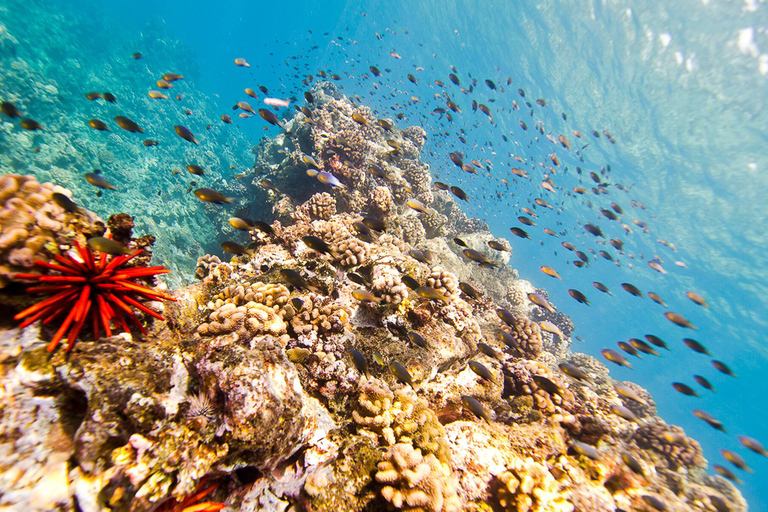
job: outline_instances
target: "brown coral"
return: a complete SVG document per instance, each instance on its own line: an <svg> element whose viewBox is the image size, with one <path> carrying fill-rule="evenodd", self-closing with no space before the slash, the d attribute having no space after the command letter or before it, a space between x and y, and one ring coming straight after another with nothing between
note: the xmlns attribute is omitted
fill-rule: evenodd
<svg viewBox="0 0 768 512"><path fill-rule="evenodd" d="M409 296L409 292L407 286L402 283L401 274L396 268L388 264L378 264L373 267L372 274L372 291L386 303L399 304Z"/></svg>
<svg viewBox="0 0 768 512"><path fill-rule="evenodd" d="M91 213L81 209L71 212L65 210L53 201L52 194L58 193L68 197L72 194L65 188L48 183L40 183L32 176L8 174L0 177L0 289L12 280L14 274L29 270L36 260L50 262L55 254L59 254L62 247L69 248L75 242L85 246L86 238L103 235L105 229L104 223Z"/></svg>
<svg viewBox="0 0 768 512"><path fill-rule="evenodd" d="M704 467L706 463L703 457L700 445L697 441L686 436L684 430L677 426L660 423L647 423L639 427L632 438L640 448L649 449L663 456L670 468L676 469L683 465L688 468L697 467Z"/></svg>
<svg viewBox="0 0 768 512"><path fill-rule="evenodd" d="M375 478L377 482L385 484L381 491L382 496L396 508L411 511L424 511L444 512L460 511L461 503L456 493L458 486L458 480L451 475L450 467L446 463L442 463L432 454L423 456L421 451L406 443L398 443L391 447L385 456L385 461L379 462Z"/></svg>
<svg viewBox="0 0 768 512"><path fill-rule="evenodd" d="M550 414L554 413L556 406L567 408L574 403L575 398L572 392L565 387L560 379L552 374L547 367L536 361L519 361L514 363L508 362L504 364L503 371L505 378L504 397L529 395L533 398L533 406L542 412ZM535 375L546 378L558 387L560 392L551 393L541 387L533 377Z"/></svg>
<svg viewBox="0 0 768 512"><path fill-rule="evenodd" d="M441 292L443 295L452 299L459 296L460 292L459 287L459 280L454 274L440 267L435 267L426 279L426 286L431 287Z"/></svg>
<svg viewBox="0 0 768 512"><path fill-rule="evenodd" d="M227 287L219 294L214 299L212 307L217 308L222 307L224 303L232 303L237 307L249 302L254 302L265 305L284 318L286 313L282 309L288 302L290 295L290 291L282 284L265 283L257 281L249 285L237 284L233 284Z"/></svg>
<svg viewBox="0 0 768 512"><path fill-rule="evenodd" d="M542 351L543 344L540 327L534 322L525 317L520 316L516 316L515 321L512 326L503 325L501 329L510 334L519 348L519 350L525 357L533 359L537 357Z"/></svg>
<svg viewBox="0 0 768 512"><path fill-rule="evenodd" d="M349 321L350 311L343 305L325 296L310 293L304 300L303 309L299 312L291 319L290 323L293 330L296 334L305 334L311 331L316 331L320 334L331 332L343 332Z"/></svg>
<svg viewBox="0 0 768 512"><path fill-rule="evenodd" d="M215 336L234 332L240 342L248 341L258 334L269 334L277 336L286 332L286 325L282 318L271 308L265 305L254 302L249 302L242 306L236 306L232 303L227 302L210 314L209 321L198 326L197 333L202 336Z"/></svg>
<svg viewBox="0 0 768 512"><path fill-rule="evenodd" d="M329 193L324 192L315 194L308 200L297 208L295 212L290 215L296 221L303 221L308 222L312 220L328 220L335 215L337 210L336 201Z"/></svg>
<svg viewBox="0 0 768 512"><path fill-rule="evenodd" d="M517 459L513 465L497 477L495 497L498 504L502 510L510 512L525 512L543 510L561 511L565 512L573 510L573 506L565 501L562 494L558 492L558 483L546 466L536 462L531 458Z"/></svg>

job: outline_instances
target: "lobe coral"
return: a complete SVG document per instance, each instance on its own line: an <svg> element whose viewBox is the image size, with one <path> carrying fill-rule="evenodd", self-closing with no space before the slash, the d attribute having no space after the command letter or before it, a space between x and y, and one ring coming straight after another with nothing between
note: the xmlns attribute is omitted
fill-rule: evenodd
<svg viewBox="0 0 768 512"><path fill-rule="evenodd" d="M25 327L39 320L46 325L60 317L66 316L46 349L50 352L54 350L69 329L66 351L71 351L86 321L91 321L94 338L98 338L100 325L108 337L112 335L111 324L125 332L129 331L128 318L143 334L147 333L131 306L150 316L165 321L163 317L135 299L142 298L154 301L175 299L150 288L138 284L133 280L171 272L162 266L125 268L126 264L141 253L143 249L124 255L109 257L104 253L96 256L89 246L83 247L74 243L81 262L68 253L54 256L58 264L41 261L33 262L37 267L57 271L61 275L47 275L31 273L16 274L14 278L40 282L40 286L28 287L27 292L54 294L15 315L14 319L23 321L20 326Z"/></svg>

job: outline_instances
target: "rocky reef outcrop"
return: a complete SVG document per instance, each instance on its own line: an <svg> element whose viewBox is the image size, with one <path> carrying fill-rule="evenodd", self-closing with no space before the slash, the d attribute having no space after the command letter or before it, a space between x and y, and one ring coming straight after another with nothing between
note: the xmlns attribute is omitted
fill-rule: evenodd
<svg viewBox="0 0 768 512"><path fill-rule="evenodd" d="M249 231L249 250L233 257L201 256L196 271L199 283L172 292L177 302L165 305L166 322L154 321L141 339L126 333L104 339L80 341L70 353L44 351L48 329L4 327L0 334L0 458L0 504L34 510L147 510L193 494L204 478L219 485L209 497L234 510L251 510L576 511L649 510L651 501L679 511L746 510L744 500L728 480L705 475L699 444L657 417L651 400L638 389L642 407L616 390L605 366L592 358L569 351L572 322L564 315L529 302L533 288L506 265L494 266L467 259L451 238L459 236L475 249L488 251L484 241L493 238L482 222L465 217L446 193L432 188L429 167L419 160L425 134L418 128L401 129L342 96L330 83L316 84L313 104L284 121L285 133L263 141L257 149L254 185L267 178L276 186L258 217L271 223ZM561 362L581 369L589 379L575 380L559 370ZM637 422L615 414L618 407L636 409ZM497 309L513 311L515 321L501 322ZM319 173L330 173L341 185L330 186ZM426 206L420 213L407 205L412 198ZM488 263L503 256L486 253Z"/></svg>

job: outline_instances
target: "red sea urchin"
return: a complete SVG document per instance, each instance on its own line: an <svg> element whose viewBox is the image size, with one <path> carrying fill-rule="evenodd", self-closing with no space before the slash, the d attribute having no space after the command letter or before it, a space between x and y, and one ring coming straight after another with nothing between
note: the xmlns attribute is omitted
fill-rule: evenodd
<svg viewBox="0 0 768 512"><path fill-rule="evenodd" d="M141 253L142 249L126 255L108 257L104 252L96 258L90 247L83 247L74 243L82 262L67 254L54 256L59 265L38 260L33 263L39 267L57 271L62 275L16 274L17 279L36 281L45 284L28 288L28 292L54 294L14 316L16 320L26 319L20 325L25 327L41 319L44 325L62 316L67 315L47 348L48 352L53 351L69 328L67 351L72 349L84 324L90 316L94 338L98 338L100 324L108 337L112 335L110 324L114 321L116 326L127 332L129 327L126 321L127 316L143 334L147 334L130 305L146 314L164 321L163 317L139 302L134 297L152 300L176 300L171 297L135 283L134 279L168 273L169 269L160 266L123 268L125 264Z"/></svg>

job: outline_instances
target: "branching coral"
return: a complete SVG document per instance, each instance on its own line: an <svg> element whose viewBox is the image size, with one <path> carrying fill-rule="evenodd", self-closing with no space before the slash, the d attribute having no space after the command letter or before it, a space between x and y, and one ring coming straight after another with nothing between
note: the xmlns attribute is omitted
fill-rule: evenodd
<svg viewBox="0 0 768 512"><path fill-rule="evenodd" d="M559 491L559 486L557 481L544 464L539 464L530 458L525 459L519 459L506 471L498 475L495 497L498 504L505 511L511 512L548 511L569 512L573 511L573 505L567 502Z"/></svg>
<svg viewBox="0 0 768 512"><path fill-rule="evenodd" d="M503 325L501 329L511 335L520 351L524 356L531 359L535 358L541 353L543 344L539 325L522 316L516 316L515 321L512 326Z"/></svg>
<svg viewBox="0 0 768 512"><path fill-rule="evenodd" d="M432 287L441 292L444 296L452 298L458 297L460 293L459 288L459 279L453 274L440 267L435 267L426 279L426 286Z"/></svg>
<svg viewBox="0 0 768 512"><path fill-rule="evenodd" d="M198 326L197 333L202 336L215 336L234 332L240 342L248 341L258 334L270 334L275 336L285 333L287 327L281 316L275 312L273 308L256 302L248 302L242 306L236 306L231 302L225 302L209 316L209 321Z"/></svg>
<svg viewBox="0 0 768 512"><path fill-rule="evenodd" d="M105 229L104 223L92 214L84 210L68 211L56 204L52 198L54 193L69 197L72 193L65 188L48 183L40 183L32 176L23 176L12 174L0 176L0 289L13 279L13 273L26 271L33 266L35 261L52 261L54 255L59 254L61 245L71 246L73 242L84 244L87 237L103 235Z"/></svg>
<svg viewBox="0 0 768 512"><path fill-rule="evenodd" d="M388 264L376 264L372 270L372 291L381 298L383 302L395 304L399 304L409 296L409 292L407 286L402 283L401 274L396 268Z"/></svg>
<svg viewBox="0 0 768 512"><path fill-rule="evenodd" d="M377 482L385 484L381 491L382 496L396 508L409 511L458 512L461 508L461 503L456 493L458 486L457 479L451 475L450 467L446 463L442 463L432 454L423 456L421 451L406 443L398 443L389 448L384 460L378 464L378 470L375 477Z"/></svg>
<svg viewBox="0 0 768 512"><path fill-rule="evenodd" d="M311 293L304 299L303 309L294 316L290 321L291 327L296 334L305 334L311 331L316 331L320 334L331 332L343 332L349 321L350 311L343 305L327 297Z"/></svg>

